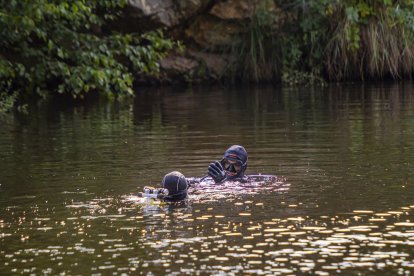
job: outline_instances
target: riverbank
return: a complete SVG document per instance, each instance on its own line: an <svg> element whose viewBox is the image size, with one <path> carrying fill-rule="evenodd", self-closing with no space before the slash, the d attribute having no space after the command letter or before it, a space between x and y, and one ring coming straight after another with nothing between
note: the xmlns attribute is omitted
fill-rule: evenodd
<svg viewBox="0 0 414 276"><path fill-rule="evenodd" d="M411 78L414 67L414 5L408 1L360 1L356 3L349 1L331 2L315 0L304 3L295 1L251 0L201 1L149 1L147 6L138 0L128 6L134 17L148 20L146 26L164 27L172 39L180 39L184 44L184 51L171 53L160 61L162 72L158 81L167 82L193 82L221 80L236 82L252 82L317 83L325 81L357 81L374 80L387 78L396 79ZM126 25L131 21L131 16L124 18Z"/></svg>
<svg viewBox="0 0 414 276"><path fill-rule="evenodd" d="M329 82L357 81L412 78L414 68L414 5L409 1L377 1L373 0L328 2L320 0L307 1L249 0L228 0L224 1L204 0L162 0L140 1L125 0L100 3L79 3L38 1L22 8L13 1L1 8L0 23L4 30L0 35L0 109L9 109L28 95L33 94L43 97L49 94L68 94L75 98L81 99L92 90L111 97L132 94L132 85L149 84L153 85L183 83L229 83L252 82L256 83L317 84Z"/></svg>

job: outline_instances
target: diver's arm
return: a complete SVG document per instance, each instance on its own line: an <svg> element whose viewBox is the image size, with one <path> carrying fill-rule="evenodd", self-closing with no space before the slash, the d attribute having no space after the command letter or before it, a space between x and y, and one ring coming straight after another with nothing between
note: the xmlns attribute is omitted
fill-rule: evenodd
<svg viewBox="0 0 414 276"><path fill-rule="evenodd" d="M197 177L186 178L188 185L188 187L194 187L201 183L206 182L210 182L214 181L211 176L207 175L204 176L199 178ZM220 183L225 181L225 179L220 182Z"/></svg>
<svg viewBox="0 0 414 276"><path fill-rule="evenodd" d="M208 168L208 174L200 178L193 177L189 178L186 178L189 187L193 187L202 182L207 181L211 182L211 179L217 184L223 183L226 179L226 174L224 170L224 169L219 161L214 161L216 162L211 163Z"/></svg>

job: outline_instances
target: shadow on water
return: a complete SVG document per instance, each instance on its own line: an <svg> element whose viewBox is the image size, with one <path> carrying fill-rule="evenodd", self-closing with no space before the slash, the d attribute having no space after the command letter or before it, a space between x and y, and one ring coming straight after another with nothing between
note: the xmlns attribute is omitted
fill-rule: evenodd
<svg viewBox="0 0 414 276"><path fill-rule="evenodd" d="M250 87L241 89L213 88L195 88L187 90L152 89L139 92L134 100L120 104L97 102L84 103L74 106L53 103L31 107L29 115L2 118L0 132L0 230L0 274L7 274L220 274L307 274L322 275L344 273L408 274L414 268L412 248L414 244L412 162L414 158L414 88L411 82L398 84L332 86L325 89ZM199 177L205 175L209 163L222 157L224 151L230 144L243 144L249 153L248 174L271 174L288 180L252 185L201 186L192 191L188 200L180 205L141 201L134 196L146 185L156 185L167 172L178 170L188 177Z"/></svg>

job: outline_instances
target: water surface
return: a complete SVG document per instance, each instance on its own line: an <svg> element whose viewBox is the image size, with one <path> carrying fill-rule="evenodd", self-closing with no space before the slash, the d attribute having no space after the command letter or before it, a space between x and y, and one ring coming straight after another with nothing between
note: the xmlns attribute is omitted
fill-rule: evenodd
<svg viewBox="0 0 414 276"><path fill-rule="evenodd" d="M72 106L57 101L30 106L28 115L1 116L0 124L0 274L161 274L229 273L280 274L309 273L323 275L341 273L358 273L407 274L414 266L414 199L413 170L414 148L414 86L410 83L332 86L322 89L266 87L251 87L240 89L219 87L203 88L167 88L138 91L137 97L130 102L120 104L97 101ZM156 185L166 173L177 169L187 176L204 176L209 162L220 159L225 149L233 144L242 144L249 153L248 173L275 174L283 180L273 185L239 191L237 187L194 192L187 203L179 205L143 204L134 196L146 185Z"/></svg>

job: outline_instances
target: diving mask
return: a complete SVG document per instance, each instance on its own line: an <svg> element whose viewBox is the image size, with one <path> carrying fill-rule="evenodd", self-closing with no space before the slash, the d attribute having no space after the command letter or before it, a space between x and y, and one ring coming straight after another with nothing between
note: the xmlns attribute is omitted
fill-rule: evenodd
<svg viewBox="0 0 414 276"><path fill-rule="evenodd" d="M228 175L233 176L238 174L241 170L243 165L241 161L239 160L233 160L225 158L224 157L221 161L221 163L224 169Z"/></svg>

